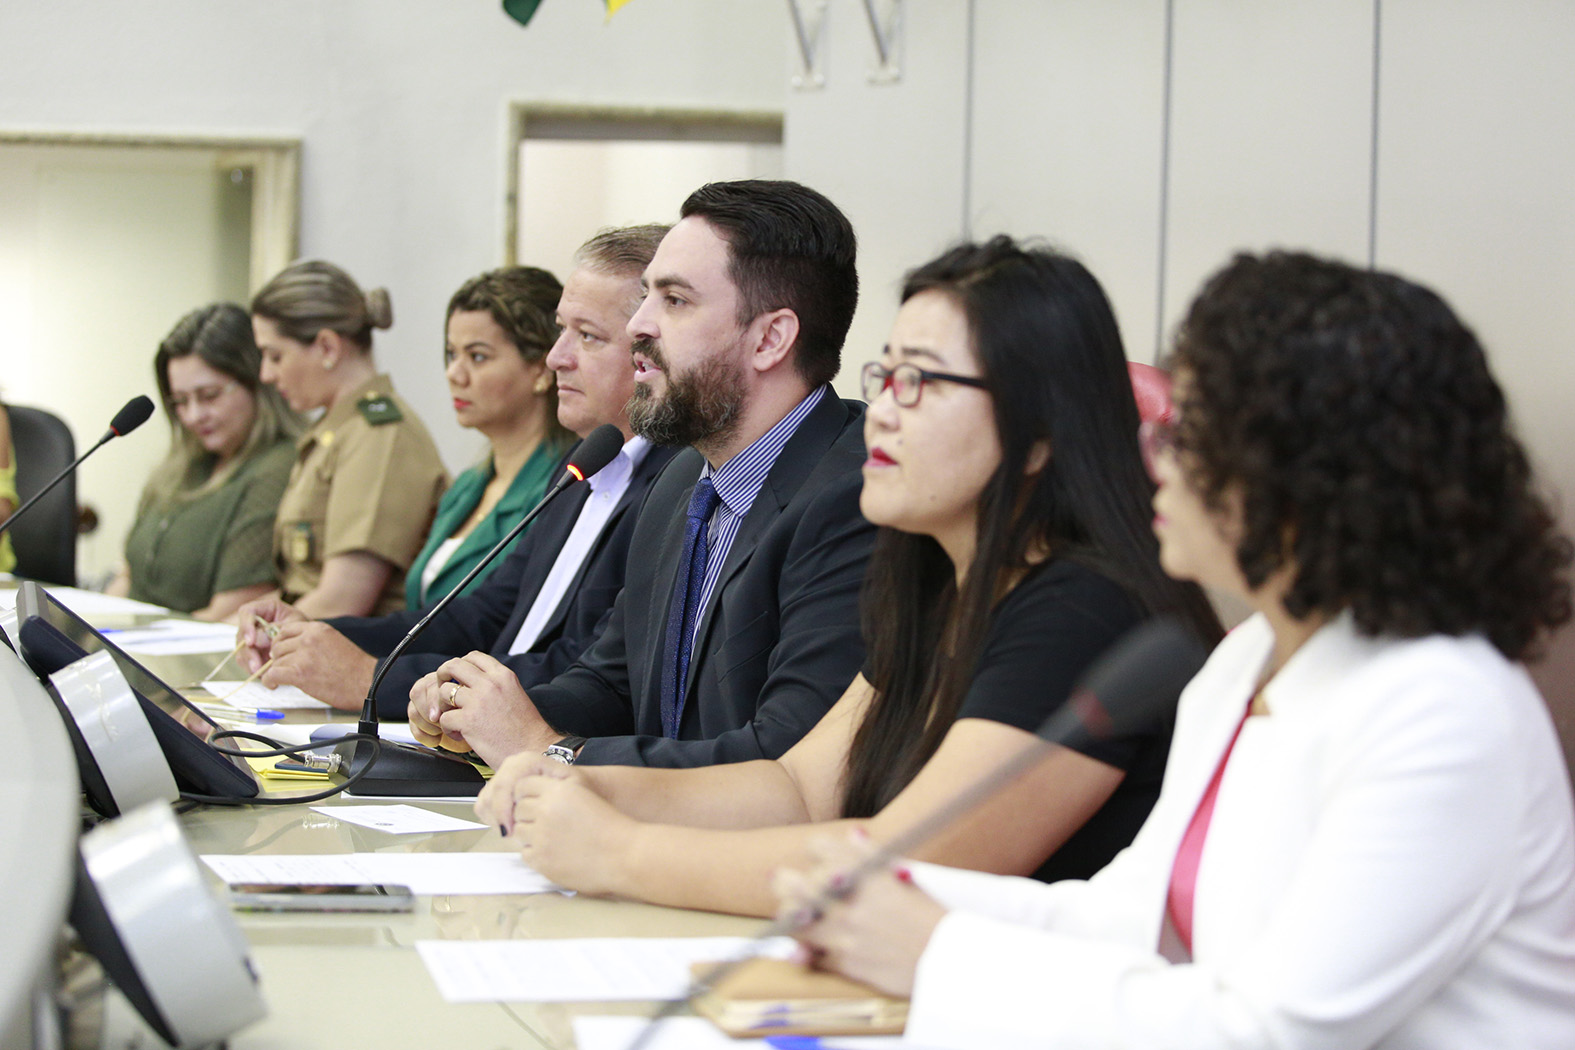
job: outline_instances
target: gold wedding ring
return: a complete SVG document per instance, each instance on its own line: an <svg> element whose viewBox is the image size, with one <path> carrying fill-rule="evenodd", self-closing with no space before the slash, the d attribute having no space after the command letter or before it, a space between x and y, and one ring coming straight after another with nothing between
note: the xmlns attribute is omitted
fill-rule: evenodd
<svg viewBox="0 0 1575 1050"><path fill-rule="evenodd" d="M457 706L454 702L460 687L457 682L449 682L449 691L444 701L445 705L451 708Z"/></svg>

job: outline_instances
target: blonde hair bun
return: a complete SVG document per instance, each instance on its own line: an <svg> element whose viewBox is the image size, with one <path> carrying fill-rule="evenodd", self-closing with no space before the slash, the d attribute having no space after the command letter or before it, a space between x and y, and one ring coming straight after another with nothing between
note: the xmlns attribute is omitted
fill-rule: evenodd
<svg viewBox="0 0 1575 1050"><path fill-rule="evenodd" d="M369 322L375 329L389 329L393 322L393 316L390 295L386 288L378 287L365 292L365 305Z"/></svg>

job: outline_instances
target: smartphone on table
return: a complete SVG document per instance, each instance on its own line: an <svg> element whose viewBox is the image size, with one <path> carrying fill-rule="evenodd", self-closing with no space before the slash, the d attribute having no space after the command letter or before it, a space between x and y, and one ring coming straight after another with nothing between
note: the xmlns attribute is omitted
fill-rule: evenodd
<svg viewBox="0 0 1575 1050"><path fill-rule="evenodd" d="M243 911L312 912L408 912L413 910L414 896L408 886L389 884L311 884L231 883L229 887L232 908Z"/></svg>

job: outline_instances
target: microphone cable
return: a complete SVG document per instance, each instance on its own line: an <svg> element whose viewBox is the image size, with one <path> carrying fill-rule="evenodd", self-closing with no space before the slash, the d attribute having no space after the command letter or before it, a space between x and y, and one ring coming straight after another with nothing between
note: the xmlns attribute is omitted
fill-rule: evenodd
<svg viewBox="0 0 1575 1050"><path fill-rule="evenodd" d="M208 746L219 754L247 759L288 756L298 759L302 765L320 769L327 776L338 772L342 759L336 754L326 756L315 753L314 749L364 741L372 748L373 762L381 755L382 741L378 736L355 732L316 743L300 745L285 745L263 735L246 730L232 729L212 733L208 739ZM372 762L361 769L348 774L343 782L324 790L304 795L239 797L217 796L181 791L180 799L195 804L227 806L255 806L294 805L331 799L352 787L372 769ZM221 739L244 739L268 745L262 750L222 747L212 742Z"/></svg>

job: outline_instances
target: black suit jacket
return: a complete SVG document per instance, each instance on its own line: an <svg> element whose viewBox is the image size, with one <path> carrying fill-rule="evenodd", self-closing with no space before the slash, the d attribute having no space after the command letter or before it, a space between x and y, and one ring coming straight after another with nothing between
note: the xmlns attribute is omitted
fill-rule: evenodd
<svg viewBox="0 0 1575 1050"><path fill-rule="evenodd" d="M698 631L692 653L679 740L662 738L659 683L667 615L681 554L687 503L704 461L693 449L681 452L654 485L634 527L626 585L602 634L574 667L528 693L547 721L560 730L590 737L578 759L585 763L667 766L692 766L778 757L800 739L837 700L861 668L865 656L859 625L859 592L875 533L858 506L863 459L862 402L844 402L827 392L786 443L738 531Z"/></svg>
<svg viewBox="0 0 1575 1050"><path fill-rule="evenodd" d="M508 650L569 535L589 494L589 485L576 484L548 506L505 556L499 567L471 592L457 599L433 621L405 654L391 667L379 687L377 701L379 718L406 720L409 695L416 681L449 659L473 651L486 651L510 667L526 688L547 681L570 666L594 640L623 585L636 513L656 477L674 456L675 449L650 448L636 469L629 485L536 643L525 653L510 655ZM379 657L386 655L428 610L420 608L378 617L338 617L326 621L362 649Z"/></svg>

